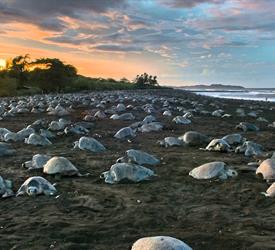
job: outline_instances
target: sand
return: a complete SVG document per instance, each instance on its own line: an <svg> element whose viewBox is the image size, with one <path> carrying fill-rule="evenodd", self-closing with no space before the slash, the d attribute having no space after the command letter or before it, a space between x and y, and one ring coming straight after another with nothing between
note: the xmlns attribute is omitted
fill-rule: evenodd
<svg viewBox="0 0 275 250"><path fill-rule="evenodd" d="M109 150L98 154L72 150L72 144L79 136L62 136L52 140L54 146L38 147L17 143L12 144L18 151L15 156L0 158L0 172L3 177L13 180L16 190L29 176L40 175L57 184L58 197L23 197L4 199L0 201L1 212L0 221L0 249L79 249L114 250L131 249L131 245L138 239L145 236L168 235L182 240L195 249L275 249L275 199L267 198L260 194L269 186L251 172L240 172L238 177L225 181L211 180L201 181L193 179L188 174L191 169L210 161L223 161L237 169L254 160L235 153L204 152L195 147L182 147L162 148L155 142L167 136L179 136L190 130L198 131L217 138L236 131L234 127L241 121L253 122L261 128L261 132L247 132L245 137L263 145L267 153L275 150L275 130L267 127L265 123L254 122L255 118L234 117L227 119L205 116L194 116L190 125L174 125L170 119L157 113L158 120L166 125L164 131L139 135L130 142L121 142L112 137L121 128L129 125L132 121L113 121L109 119L98 120L88 136L102 135L98 140ZM100 173L107 170L129 148L141 149L156 156L162 161L160 165L151 167L159 176L154 180L136 184L127 184L109 185L99 178ZM91 176L84 178L70 177L59 179L43 175L40 171L28 172L20 166L23 162L31 159L32 155L38 153L45 153L53 156L58 155L65 156L75 164L82 173L90 172ZM217 100L226 112L235 113L235 109L241 105L255 106L264 111L262 115L270 121L275 121L274 104L232 100ZM44 114L21 115L0 121L0 126L16 131L42 117L55 119ZM178 96L184 99L191 95L181 91L167 90L158 90L151 93L161 96ZM80 121L86 112L86 108L78 108L69 118L73 121ZM204 102L206 110L215 110L209 105L214 99L205 97L191 97ZM132 111L139 121L145 117L144 112Z"/></svg>

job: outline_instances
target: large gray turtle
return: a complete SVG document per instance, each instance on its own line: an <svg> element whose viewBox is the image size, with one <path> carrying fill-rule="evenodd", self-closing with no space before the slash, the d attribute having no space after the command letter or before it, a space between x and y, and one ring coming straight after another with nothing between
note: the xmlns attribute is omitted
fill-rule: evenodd
<svg viewBox="0 0 275 250"><path fill-rule="evenodd" d="M142 238L136 241L133 245L131 250L192 250L192 248L182 241L168 236L156 236L152 237L148 237Z"/></svg>
<svg viewBox="0 0 275 250"><path fill-rule="evenodd" d="M209 138L205 135L201 133L194 131L189 131L184 134L184 135L179 137L179 139L183 141L185 143L190 146L201 146L206 144L209 143Z"/></svg>
<svg viewBox="0 0 275 250"><path fill-rule="evenodd" d="M156 121L156 120L155 116L151 115L146 116L143 120L142 123L142 124L146 124L151 123Z"/></svg>
<svg viewBox="0 0 275 250"><path fill-rule="evenodd" d="M43 167L51 157L47 155L39 154L37 154L33 156L31 161L27 161L21 165L29 170L38 169L42 169Z"/></svg>
<svg viewBox="0 0 275 250"><path fill-rule="evenodd" d="M42 177L38 176L34 176L27 179L22 185L17 192L16 196L18 196L26 194L30 196L34 196L42 194L49 196L54 195L57 191L55 187L48 181Z"/></svg>
<svg viewBox="0 0 275 250"><path fill-rule="evenodd" d="M148 123L141 126L142 127L138 129L143 133L154 131L158 131L162 130L163 126L163 124L159 122L150 122L152 123Z"/></svg>
<svg viewBox="0 0 275 250"><path fill-rule="evenodd" d="M4 139L2 139L6 142L17 142L21 140L18 135L17 133L13 132L8 132L4 135Z"/></svg>
<svg viewBox="0 0 275 250"><path fill-rule="evenodd" d="M158 143L162 146L166 147L181 146L185 144L183 141L175 137L165 137L164 140L158 141Z"/></svg>
<svg viewBox="0 0 275 250"><path fill-rule="evenodd" d="M235 150L236 153L244 153L244 155L248 157L253 156L262 156L263 154L263 147L259 144L255 143L251 141L246 141L240 146L238 146Z"/></svg>
<svg viewBox="0 0 275 250"><path fill-rule="evenodd" d="M74 125L67 126L64 130L64 133L67 134L85 135L85 134L89 133L89 130L80 125L78 125L74 124Z"/></svg>
<svg viewBox="0 0 275 250"><path fill-rule="evenodd" d="M79 176L83 176L83 175L79 173L79 171L69 160L64 157L52 157L43 167L43 173L51 175L71 176L75 176L75 175Z"/></svg>
<svg viewBox="0 0 275 250"><path fill-rule="evenodd" d="M259 131L259 129L256 125L246 122L241 122L240 124L236 126L236 129L240 129L244 131L244 132L251 131L257 131L255 132Z"/></svg>
<svg viewBox="0 0 275 250"><path fill-rule="evenodd" d="M121 129L114 135L115 138L120 139L124 139L131 138L135 137L135 134L133 129L129 127L125 127Z"/></svg>
<svg viewBox="0 0 275 250"><path fill-rule="evenodd" d="M13 191L12 190L12 182L9 180L4 180L1 175L0 178L0 194L2 198L6 198L14 195Z"/></svg>
<svg viewBox="0 0 275 250"><path fill-rule="evenodd" d="M221 139L213 139L207 146L205 149L205 150L210 151L227 152L229 152L231 149L231 147L225 140Z"/></svg>
<svg viewBox="0 0 275 250"><path fill-rule="evenodd" d="M176 124L187 125L191 123L191 120L188 119L182 116L178 116L174 117L172 121L176 123Z"/></svg>
<svg viewBox="0 0 275 250"><path fill-rule="evenodd" d="M49 139L55 138L57 136L55 134L50 131L46 129L40 129L40 131L39 131L41 136L45 137Z"/></svg>
<svg viewBox="0 0 275 250"><path fill-rule="evenodd" d="M220 109L218 110L216 110L212 112L212 116L219 117L220 117L224 114L224 110Z"/></svg>
<svg viewBox="0 0 275 250"><path fill-rule="evenodd" d="M25 143L28 144L39 146L48 146L53 144L45 137L40 135L41 134L32 133L29 137L25 139Z"/></svg>
<svg viewBox="0 0 275 250"><path fill-rule="evenodd" d="M93 152L102 152L106 150L106 148L99 142L95 139L90 137L81 137L80 140L75 142L75 144L74 148L78 148L82 150L87 150Z"/></svg>
<svg viewBox="0 0 275 250"><path fill-rule="evenodd" d="M241 134L233 133L235 134L230 134L223 137L222 139L226 141L229 145L237 145L243 143L244 139L242 135Z"/></svg>
<svg viewBox="0 0 275 250"><path fill-rule="evenodd" d="M134 120L135 118L133 114L131 113L126 113L119 115L115 114L110 117L110 119L115 120L123 120L125 121L130 120Z"/></svg>
<svg viewBox="0 0 275 250"><path fill-rule="evenodd" d="M204 164L196 168L189 172L189 175L196 179L209 179L216 178L216 177L223 180L227 179L229 177L233 177L238 175L237 172L237 171L227 168L225 163L223 162L215 161L217 162L212 162Z"/></svg>
<svg viewBox="0 0 275 250"><path fill-rule="evenodd" d="M126 109L125 105L121 103L119 103L118 105L117 103L116 110L118 112L124 112Z"/></svg>
<svg viewBox="0 0 275 250"><path fill-rule="evenodd" d="M118 159L118 162L123 162L127 161L131 163L135 163L139 165L154 165L159 164L160 161L155 157L154 156L142 151L138 150L131 149L126 151L126 158L123 157L123 158Z"/></svg>
<svg viewBox="0 0 275 250"><path fill-rule="evenodd" d="M0 142L0 157L3 156L10 156L16 153L16 150L12 149L10 145L6 143Z"/></svg>
<svg viewBox="0 0 275 250"><path fill-rule="evenodd" d="M129 163L117 163L113 165L112 165L109 171L104 172L101 174L101 178L104 178L106 183L113 184L125 181L138 182L145 180L149 180L151 177L155 176L154 172L151 170L142 166Z"/></svg>
<svg viewBox="0 0 275 250"><path fill-rule="evenodd" d="M61 119L63 118L59 119L58 121L52 121L49 125L49 130L54 131L58 131L63 130L66 126L70 124L71 122L65 119Z"/></svg>
<svg viewBox="0 0 275 250"><path fill-rule="evenodd" d="M105 113L102 111L101 110L97 111L94 115L94 117L96 117L102 119L106 118L107 117Z"/></svg>
<svg viewBox="0 0 275 250"><path fill-rule="evenodd" d="M4 140L4 136L8 133L11 133L11 131L5 128L0 128L0 140L3 141Z"/></svg>
<svg viewBox="0 0 275 250"><path fill-rule="evenodd" d="M23 129L17 132L18 138L18 140L23 141L24 141L24 139L29 137L32 133L35 133L35 130L33 128L29 127L25 128L23 128Z"/></svg>
<svg viewBox="0 0 275 250"><path fill-rule="evenodd" d="M163 116L172 116L172 114L170 110L167 110L163 112Z"/></svg>
<svg viewBox="0 0 275 250"><path fill-rule="evenodd" d="M263 179L268 181L275 180L275 159L267 159L263 161L257 169L256 171L256 175L262 175Z"/></svg>

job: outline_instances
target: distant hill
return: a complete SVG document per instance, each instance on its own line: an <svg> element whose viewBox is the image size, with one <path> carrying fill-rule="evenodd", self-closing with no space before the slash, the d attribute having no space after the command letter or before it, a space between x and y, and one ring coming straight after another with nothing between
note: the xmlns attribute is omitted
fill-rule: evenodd
<svg viewBox="0 0 275 250"><path fill-rule="evenodd" d="M245 87L241 86L233 85L214 84L208 85L199 84L201 85L184 86L179 87L177 88L192 89L206 89L210 90L208 89L215 90L245 90Z"/></svg>

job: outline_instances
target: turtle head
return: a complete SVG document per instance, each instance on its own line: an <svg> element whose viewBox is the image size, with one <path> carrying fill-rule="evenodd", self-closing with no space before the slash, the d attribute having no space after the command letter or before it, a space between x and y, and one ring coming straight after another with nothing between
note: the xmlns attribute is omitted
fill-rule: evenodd
<svg viewBox="0 0 275 250"><path fill-rule="evenodd" d="M36 196L38 193L38 188L33 186L31 186L27 188L27 191L26 191L29 196Z"/></svg>
<svg viewBox="0 0 275 250"><path fill-rule="evenodd" d="M233 177L239 176L238 175L238 174L236 170L228 169L226 172L228 176Z"/></svg>
<svg viewBox="0 0 275 250"><path fill-rule="evenodd" d="M100 176L101 179L105 179L105 182L110 184L114 184L113 176L111 175L110 171L105 171L107 172L103 172Z"/></svg>

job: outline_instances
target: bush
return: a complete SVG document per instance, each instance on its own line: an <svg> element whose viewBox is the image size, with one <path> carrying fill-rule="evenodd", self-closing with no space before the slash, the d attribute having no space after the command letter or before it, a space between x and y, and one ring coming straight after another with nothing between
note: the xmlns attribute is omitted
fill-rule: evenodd
<svg viewBox="0 0 275 250"><path fill-rule="evenodd" d="M88 90L93 90L97 91L102 90L123 90L132 89L136 86L135 85L127 82L114 81L114 80L109 81L109 79L106 80L101 78L92 78L81 76L77 76L79 77L74 78L71 83L66 86L64 90L66 92L74 92Z"/></svg>
<svg viewBox="0 0 275 250"><path fill-rule="evenodd" d="M1 97L6 96L12 96L16 95L17 83L16 79L5 76L4 77L0 77L0 95Z"/></svg>

